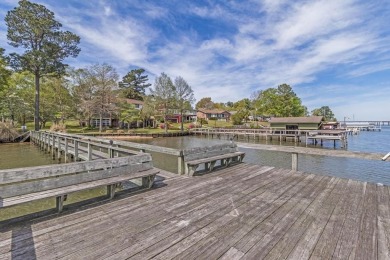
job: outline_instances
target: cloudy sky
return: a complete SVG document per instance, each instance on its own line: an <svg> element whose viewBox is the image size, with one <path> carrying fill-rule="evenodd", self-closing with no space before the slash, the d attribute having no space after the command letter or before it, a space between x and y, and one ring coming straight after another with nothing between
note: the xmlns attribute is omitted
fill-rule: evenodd
<svg viewBox="0 0 390 260"><path fill-rule="evenodd" d="M323 106L330 106L340 121L347 117L357 120L390 120L390 0L309 0L305 1L277 0L196 0L153 0L92 0L88 1L72 0L36 0L53 11L66 30L70 30L81 37L81 53L77 59L67 59L69 64L78 68L99 62L112 64L122 76L132 69L141 67L148 71L152 84L155 76L163 72L172 77L181 76L192 86L197 100L207 96L218 102L236 101L243 98L249 98L252 92L285 83L289 84L310 110ZM6 12L17 5L17 0L2 0L0 4L0 45L9 52L13 51L7 43L4 19Z"/></svg>

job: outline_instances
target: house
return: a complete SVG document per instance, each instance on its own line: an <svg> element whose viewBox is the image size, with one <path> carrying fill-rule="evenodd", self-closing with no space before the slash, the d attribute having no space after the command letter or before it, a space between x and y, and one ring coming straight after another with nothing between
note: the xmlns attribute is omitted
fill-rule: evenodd
<svg viewBox="0 0 390 260"><path fill-rule="evenodd" d="M338 129L340 128L340 123L338 122L323 122L322 127L323 130L327 130Z"/></svg>
<svg viewBox="0 0 390 260"><path fill-rule="evenodd" d="M321 116L312 116L308 117L272 117L269 122L270 122L270 127L275 129L292 130L316 130L320 129L323 122L323 117Z"/></svg>
<svg viewBox="0 0 390 260"><path fill-rule="evenodd" d="M228 111L224 110L215 109L211 110L207 109L198 109L196 114L198 119L204 119L208 121L210 119L215 119L219 121L229 121L231 116L231 115Z"/></svg>
<svg viewBox="0 0 390 260"><path fill-rule="evenodd" d="M167 121L174 123L188 122L192 122L196 121L196 112L191 110L185 110L182 117L180 113L180 110L176 109L174 109L169 111L169 115L167 115Z"/></svg>
<svg viewBox="0 0 390 260"><path fill-rule="evenodd" d="M129 104L130 104L134 105L136 109L141 110L142 110L144 103L144 101L142 101L134 99L123 99Z"/></svg>

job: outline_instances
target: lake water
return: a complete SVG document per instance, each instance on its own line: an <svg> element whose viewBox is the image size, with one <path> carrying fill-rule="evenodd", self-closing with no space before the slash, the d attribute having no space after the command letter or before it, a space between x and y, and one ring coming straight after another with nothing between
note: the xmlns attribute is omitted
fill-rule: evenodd
<svg viewBox="0 0 390 260"><path fill-rule="evenodd" d="M308 155L299 155L299 170L307 172L361 180L390 185L390 162L376 161L345 158L331 157ZM363 131L356 135L352 135L348 136L348 146L346 150L354 151L380 153L384 155L390 152L390 127L382 127L382 131L371 132ZM244 162L262 165L266 165L283 168L291 168L291 155L287 153L240 148L240 151L246 152ZM147 143L154 145L182 149L210 145L229 141L202 137L187 137L160 138L139 140L137 142ZM171 171L176 172L176 157L169 158L158 154L153 154L154 162L155 166L161 168ZM341 149L339 144L334 148L333 141L324 141L323 146L308 145L320 149ZM295 145L293 142L284 142L280 145ZM256 140L256 143L266 144L266 140ZM272 143L280 146L279 140ZM305 146L305 142L301 142L298 146ZM245 140L238 140L238 142L245 142ZM248 142L255 143L254 139ZM272 144L268 140L267 144Z"/></svg>
<svg viewBox="0 0 390 260"><path fill-rule="evenodd" d="M390 162L363 160L344 158L305 155L299 155L299 170L307 172L334 176L390 185ZM49 154L42 151L32 144L26 143L18 143L14 144L0 144L0 169L34 166L52 164L58 161L52 160ZM390 127L383 127L381 132L362 132L358 135L348 136L348 146L347 150L355 151L380 153L384 155L390 152ZM140 139L135 141L159 146L182 149L217 144L223 142L228 142L228 140L211 139L203 137L188 137L155 138L153 139ZM291 168L291 155L286 153L239 148L246 153L245 162L262 165L267 165L282 168ZM55 207L55 199L38 201L4 209L1 210L0 221L6 219L48 209ZM156 153L152 153L154 165L159 168L173 172L177 172L177 157L171 156ZM76 202L105 194L105 189L97 189L97 190L81 192L68 197L67 205ZM332 142L324 142L324 147L316 146L319 149L335 149ZM294 143L282 143L282 145L294 145ZM265 139L255 142L265 143ZM277 140L274 145L280 145ZM341 149L338 144L336 149ZM301 142L300 146L306 145ZM238 142L244 142L242 139Z"/></svg>

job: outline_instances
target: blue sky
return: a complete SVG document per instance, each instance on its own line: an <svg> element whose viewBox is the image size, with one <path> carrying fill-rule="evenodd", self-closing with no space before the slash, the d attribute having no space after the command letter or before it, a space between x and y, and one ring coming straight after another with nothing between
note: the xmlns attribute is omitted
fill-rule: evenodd
<svg viewBox="0 0 390 260"><path fill-rule="evenodd" d="M141 67L147 70L153 84L155 76L163 72L172 77L181 76L192 86L197 100L208 96L217 102L235 101L249 97L255 91L285 83L289 84L310 110L323 106L330 106L340 121L347 117L357 120L390 120L390 0L310 0L306 1L274 0L221 1L203 0L194 1L186 0L157 1L137 0L97 0L93 1L67 0L41 0L36 2L45 5L56 14L56 18L69 30L80 36L82 51L77 59L67 59L68 64L77 67L84 67L99 62L112 64L122 76L135 67ZM9 51L13 51L7 43L4 19L6 12L17 5L16 0L2 0L0 4L0 46Z"/></svg>

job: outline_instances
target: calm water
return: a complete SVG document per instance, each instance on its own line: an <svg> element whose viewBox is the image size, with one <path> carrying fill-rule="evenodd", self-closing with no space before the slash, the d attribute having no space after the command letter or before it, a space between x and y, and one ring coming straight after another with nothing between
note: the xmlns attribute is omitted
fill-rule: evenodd
<svg viewBox="0 0 390 260"><path fill-rule="evenodd" d="M15 143L11 144L0 144L0 169L6 169L24 167L47 165L59 163L51 158L50 154L44 152L38 149L34 144L26 143ZM55 208L55 197L50 199L45 199L10 207L4 209L0 209L0 221L33 213ZM106 190L103 188L93 190L85 191L74 193L66 200L65 205L104 195Z"/></svg>
<svg viewBox="0 0 390 260"><path fill-rule="evenodd" d="M299 155L299 170L307 172L361 180L390 185L390 162L374 161L331 157L304 155ZM15 144L0 144L0 169L34 166L52 164L58 161L52 160L48 154L41 151L34 145L27 143ZM356 151L381 153L384 155L390 152L390 127L383 127L381 132L362 132L358 135L348 136L348 146L347 150ZM211 139L204 137L174 137L170 138L141 139L135 141L154 145L180 149L197 147L216 144L229 141L227 140ZM245 162L262 165L266 165L284 168L291 168L291 155L283 152L274 152L240 148L240 150L246 152ZM0 221L9 218L56 207L54 198L49 200L44 200L4 209L1 210ZM156 167L173 172L177 172L177 158L174 156L169 156L156 153L152 153L154 164ZM105 189L81 192L68 197L66 204L72 203L93 197L100 196L105 194ZM324 147L316 146L319 149L335 149L332 142L324 142ZM284 143L281 145L294 145L294 143ZM265 143L265 140L260 140L260 143ZM274 145L280 145L277 140ZM245 140L238 140L238 142L245 142ZM341 149L338 144L336 149ZM300 146L306 145L301 142Z"/></svg>
<svg viewBox="0 0 390 260"><path fill-rule="evenodd" d="M361 180L390 185L390 162L364 160L345 158L330 157L306 155L299 155L299 170L307 172ZM382 131L370 132L363 131L358 135L348 136L348 146L347 150L353 151L370 152L380 153L384 155L390 152L390 127L383 127ZM272 166L284 168L291 168L291 155L287 153L240 148L246 155L244 161L255 164ZM161 138L139 140L138 142L173 148L190 148L200 146L210 145L229 141L202 137L177 137L165 139ZM157 154L153 154L154 162L155 166L161 168L175 172L177 171L175 157L168 158ZM324 146L318 146L309 145L309 147L315 147L321 149L342 149L338 143L335 148L332 141L324 141ZM256 141L256 143L266 144L265 140ZM272 143L280 146L279 140ZM281 145L295 145L288 142ZM298 146L306 146L304 142ZM245 142L245 140L238 140L238 142ZM248 142L255 143L254 139ZM272 144L268 140L267 144Z"/></svg>

